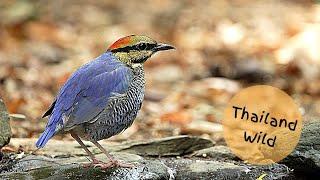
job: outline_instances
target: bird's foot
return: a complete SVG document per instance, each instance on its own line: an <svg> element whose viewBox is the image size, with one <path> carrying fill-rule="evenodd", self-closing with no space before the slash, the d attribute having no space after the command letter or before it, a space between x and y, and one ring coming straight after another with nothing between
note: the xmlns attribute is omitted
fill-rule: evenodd
<svg viewBox="0 0 320 180"><path fill-rule="evenodd" d="M114 159L108 162L105 162L95 159L90 163L82 165L86 168L92 167L97 168L97 167L102 169L106 169L114 167L116 167L131 168L135 166L133 164L121 162L117 160L114 160Z"/></svg>
<svg viewBox="0 0 320 180"><path fill-rule="evenodd" d="M83 164L83 167L86 168L94 167L98 164L102 164L105 162L95 159L93 159L93 161L89 163Z"/></svg>
<svg viewBox="0 0 320 180"><path fill-rule="evenodd" d="M117 160L111 159L113 160L108 161L110 162L104 163L105 162L101 163L98 163L94 165L94 167L98 167L102 169L106 169L114 167L116 167L131 168L135 166L133 164L121 162Z"/></svg>
<svg viewBox="0 0 320 180"><path fill-rule="evenodd" d="M101 163L97 163L93 165L94 168L107 169L113 167L111 162L106 162L108 163L104 162L99 162Z"/></svg>
<svg viewBox="0 0 320 180"><path fill-rule="evenodd" d="M117 167L130 168L134 167L134 165L128 163L118 162L120 161L112 162L114 161L110 161L106 163L105 162L101 163L94 164L95 169L97 167L98 167L102 169L106 169L114 167Z"/></svg>
<svg viewBox="0 0 320 180"><path fill-rule="evenodd" d="M134 167L134 164L129 163L121 162L117 160L111 160L110 162L112 163L112 167L119 167L130 168Z"/></svg>

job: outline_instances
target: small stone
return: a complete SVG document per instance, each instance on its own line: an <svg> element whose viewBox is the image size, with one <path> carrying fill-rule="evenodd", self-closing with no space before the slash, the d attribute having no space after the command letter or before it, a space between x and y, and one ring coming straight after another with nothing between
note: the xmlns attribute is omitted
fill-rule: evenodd
<svg viewBox="0 0 320 180"><path fill-rule="evenodd" d="M8 144L10 140L11 136L11 130L9 120L9 116L6 108L4 103L0 98L0 149L4 146Z"/></svg>
<svg viewBox="0 0 320 180"><path fill-rule="evenodd" d="M202 155L204 158L207 157L207 154L202 154Z"/></svg>

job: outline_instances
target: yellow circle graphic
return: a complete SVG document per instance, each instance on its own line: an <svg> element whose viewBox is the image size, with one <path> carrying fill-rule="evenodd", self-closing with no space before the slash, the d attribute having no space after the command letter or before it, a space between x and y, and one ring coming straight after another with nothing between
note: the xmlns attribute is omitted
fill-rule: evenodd
<svg viewBox="0 0 320 180"><path fill-rule="evenodd" d="M302 127L302 117L299 111L299 108L291 97L281 90L271 86L259 85L243 89L232 98L225 111L223 122L224 132L224 137L227 144L236 156L247 162L253 164L269 164L280 161L292 152L299 140Z"/></svg>

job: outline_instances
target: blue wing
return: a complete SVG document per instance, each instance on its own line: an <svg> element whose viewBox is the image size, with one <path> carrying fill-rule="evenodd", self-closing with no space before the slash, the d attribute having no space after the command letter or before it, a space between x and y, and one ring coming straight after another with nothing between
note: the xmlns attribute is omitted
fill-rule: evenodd
<svg viewBox="0 0 320 180"><path fill-rule="evenodd" d="M125 93L128 88L132 73L131 69L117 60L109 53L105 53L96 59L78 69L68 80L61 89L51 109L51 114L45 130L35 145L39 148L43 147L52 136L58 131L64 128L69 128L92 120L102 112L107 105L109 99L114 94L120 94Z"/></svg>

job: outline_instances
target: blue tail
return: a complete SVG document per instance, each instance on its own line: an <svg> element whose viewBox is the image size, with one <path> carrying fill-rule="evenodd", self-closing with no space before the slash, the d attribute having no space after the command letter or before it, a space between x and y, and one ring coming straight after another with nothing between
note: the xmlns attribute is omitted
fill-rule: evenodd
<svg viewBox="0 0 320 180"><path fill-rule="evenodd" d="M55 132L55 128L53 127L47 127L40 137L36 143L36 147L39 148L43 148L45 145L54 134Z"/></svg>

